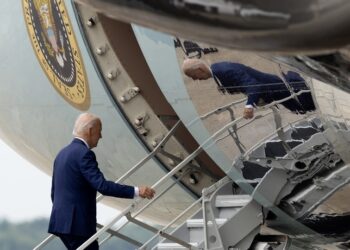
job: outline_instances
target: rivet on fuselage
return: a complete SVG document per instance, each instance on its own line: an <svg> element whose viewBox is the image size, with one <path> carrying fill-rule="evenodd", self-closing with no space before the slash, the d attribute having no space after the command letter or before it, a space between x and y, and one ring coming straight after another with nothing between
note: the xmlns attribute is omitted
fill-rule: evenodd
<svg viewBox="0 0 350 250"><path fill-rule="evenodd" d="M106 46L102 46L97 48L96 47L96 52L98 55L102 55L106 53Z"/></svg>
<svg viewBox="0 0 350 250"><path fill-rule="evenodd" d="M198 177L195 173L191 173L190 175L189 182L193 185L195 185L199 182Z"/></svg>
<svg viewBox="0 0 350 250"><path fill-rule="evenodd" d="M89 27L92 27L96 25L96 17L92 17L88 19L87 24Z"/></svg>
<svg viewBox="0 0 350 250"><path fill-rule="evenodd" d="M126 102L126 99L123 95L122 97L121 95L120 100L122 103Z"/></svg>
<svg viewBox="0 0 350 250"><path fill-rule="evenodd" d="M154 140L153 142L152 140L152 146L155 147L158 145L158 142Z"/></svg>
<svg viewBox="0 0 350 250"><path fill-rule="evenodd" d="M109 72L108 71L107 78L110 80L112 80L116 78L117 76L117 71L113 70Z"/></svg>

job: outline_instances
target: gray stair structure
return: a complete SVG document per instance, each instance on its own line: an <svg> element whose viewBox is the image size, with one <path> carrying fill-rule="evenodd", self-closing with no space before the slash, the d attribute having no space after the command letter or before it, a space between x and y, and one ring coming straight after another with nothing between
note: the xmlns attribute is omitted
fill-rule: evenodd
<svg viewBox="0 0 350 250"><path fill-rule="evenodd" d="M212 201L213 207L213 212L215 215L215 224L219 230L221 237L225 237L225 234L232 239L238 242L243 239L246 235L250 233L245 231L251 231L251 227L254 229L261 223L261 219L253 220L252 227L248 225L250 218L254 217L254 212L257 216L255 218L259 218L258 214L261 212L260 207L256 206L254 201L252 204L252 199L250 195L240 194L232 194L232 189L228 189L233 183L229 183L226 187L222 188L221 192L214 196ZM172 233L173 236L188 242L195 247L192 249L206 249L204 239L204 229L205 223L203 217L203 211L200 211L184 223ZM186 248L178 244L170 242L168 240L164 240L158 244L152 249L186 249ZM213 222L209 220L206 222L208 227L213 226ZM225 240L223 244L225 245L231 241ZM243 229L241 225L243 220L245 225ZM225 229L228 225L230 230ZM229 246L222 246L226 249ZM232 228L236 227L235 230Z"/></svg>
<svg viewBox="0 0 350 250"><path fill-rule="evenodd" d="M232 194L232 189L228 189L226 185L215 197L213 203L213 212L215 216L215 223L218 229L222 242L221 249L228 249L230 247L233 249L248 249L258 231L263 219L261 213L261 207L252 199L250 195L242 194ZM203 209L189 219L172 233L173 236L189 243L193 246L193 249L219 249L221 248L210 248L205 245L205 238L203 213ZM308 140L314 135L322 131L319 120L314 120L307 122L304 121L297 124L285 132L285 141L290 148L294 148ZM277 159L283 157L288 153L282 142L279 138L275 137L256 148L251 154L255 158L270 158ZM270 168L251 161L243 161L244 167L241 171L246 179L257 179L261 178L267 173ZM187 249L185 247L167 240L163 240L152 249ZM207 221L208 227L212 226L213 222ZM252 185L256 187L257 183Z"/></svg>
<svg viewBox="0 0 350 250"><path fill-rule="evenodd" d="M303 121L299 122L292 127L284 131L284 142L276 136L265 142L253 150L249 156L249 160L243 161L242 173L245 178L246 179L259 181L268 171L270 168L269 164L266 164L266 161L261 161L261 159L265 159L276 160L280 159L286 156L288 152L288 149L292 149L304 143L312 138L313 135L324 132L324 129L321 122L317 117L308 121Z"/></svg>
<svg viewBox="0 0 350 250"><path fill-rule="evenodd" d="M211 205L212 211L204 211L208 206L202 209L171 233L173 236L191 244L194 249L263 249L268 243L254 241L252 246L254 238L260 231L260 227L266 218L262 211L262 207L249 195L232 192L232 187L228 188L232 183L223 187L211 195ZM336 154L328 149L329 143L325 135L326 130L319 119L314 119L300 122L283 131L283 140L276 136L256 147L243 162L242 173L246 179L255 180L254 186L263 186L262 190L271 185L263 183L266 178L271 184L271 179L263 177L273 168L285 171L284 179L275 191L275 196L271 201L278 206L284 194L286 196L295 186L312 177L318 173L317 166L299 161L291 161L290 169L282 168L275 163L286 161L292 156L298 158L308 152L310 159L324 157L324 163L332 163L334 168L341 160ZM311 207L305 206L296 213L290 204L298 204L298 200L292 197L284 201L292 211L290 215L295 218L299 218L308 213ZM153 249L188 249L180 245L165 239L154 246ZM309 193L304 194L304 199L312 200L312 196L320 199L319 195L328 196L326 192L316 196L310 187ZM337 123L332 125L345 133L343 137L350 137L345 125ZM350 175L346 167L337 168L337 174ZM334 180L330 171L329 183L333 183L335 191L338 184ZM281 245L268 249L287 249ZM262 196L269 197L269 194L262 192ZM291 177L290 181L286 181L287 177ZM221 239L213 240L217 236ZM302 175L307 172L306 177ZM271 160L272 164L267 161Z"/></svg>
<svg viewBox="0 0 350 250"><path fill-rule="evenodd" d="M210 187L203 190L203 196L196 201L189 208L202 202L202 209L191 216L171 233L166 232L170 224L160 229L134 218L131 213L138 202L137 200L102 228L112 235L124 239L142 249L147 249L151 245L152 249L206 249L210 250L225 249L231 250L260 249L285 249L289 236L302 228L301 234L307 235L309 228L298 225L298 220L312 225L314 220L309 216L315 207L340 188L340 186L348 183L350 179L350 170L344 162L350 163L349 150L343 146L350 142L350 133L345 123L332 121L327 121L324 127L320 119L314 118L310 120L304 120L283 129L275 130L278 134L261 143L236 159L231 170L226 172L227 176ZM145 242L139 242L120 234L116 231L109 230L116 221L120 220L123 215L131 222L153 233L153 237ZM281 229L280 234L287 237L284 244L275 237L269 243L267 237L256 239L262 225L268 220L265 226L275 230ZM244 194L230 178L234 179L237 177L230 171L239 168L246 180L239 180L251 185L255 188L252 195ZM154 185L158 186L170 178L192 160L200 151L196 150ZM162 141L151 153L126 173L121 179L126 178L131 173L135 171L155 155ZM267 211L277 216L281 220L267 218ZM281 122L276 122L276 127L282 128ZM90 243L86 242L79 249L83 249ZM290 229L284 235L283 227ZM206 141L198 148L202 151ZM162 241L156 242L159 235ZM140 211L147 208L147 203ZM45 245L41 243L37 249ZM167 136L172 134L173 128ZM293 224L289 228L287 223ZM182 213L187 215L186 210ZM228 124L224 128L229 128Z"/></svg>

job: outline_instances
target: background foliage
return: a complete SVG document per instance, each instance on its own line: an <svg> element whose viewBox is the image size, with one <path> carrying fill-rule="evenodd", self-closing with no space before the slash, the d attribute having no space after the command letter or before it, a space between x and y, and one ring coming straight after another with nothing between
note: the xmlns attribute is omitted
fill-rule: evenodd
<svg viewBox="0 0 350 250"><path fill-rule="evenodd" d="M32 249L48 236L47 231L48 223L48 219L43 218L31 221L19 223L12 223L8 221L4 220L0 221L0 250L27 250ZM102 250L113 250L117 249L128 250L134 249L137 247L115 237L114 237L108 241L99 248ZM143 230L135 225L130 225L120 232L126 235L130 235L131 234L135 237L137 237L139 241L145 241L149 238L151 234ZM44 247L44 250L48 249L53 250L60 250L65 249L64 245L57 238ZM102 239L105 237L101 237Z"/></svg>

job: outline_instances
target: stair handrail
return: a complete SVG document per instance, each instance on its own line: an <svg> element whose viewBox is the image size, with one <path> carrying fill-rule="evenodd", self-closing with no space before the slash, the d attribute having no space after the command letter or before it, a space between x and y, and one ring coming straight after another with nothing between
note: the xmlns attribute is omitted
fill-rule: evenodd
<svg viewBox="0 0 350 250"><path fill-rule="evenodd" d="M155 239L158 235L161 236L162 236L162 233L170 227L184 215L189 211L195 206L202 201L202 197L201 197L194 202L182 212L177 216L170 222L165 226L158 231L158 232L142 245L139 249L146 249L147 245ZM200 209L195 212L197 212L202 208L198 208Z"/></svg>
<svg viewBox="0 0 350 250"><path fill-rule="evenodd" d="M247 100L247 98L243 98L229 103L218 108L213 109L210 111L192 120L185 125L188 127L189 127L193 125L193 124L199 120L204 120L214 114L217 114L224 111L230 107L230 106L234 106Z"/></svg>
<svg viewBox="0 0 350 250"><path fill-rule="evenodd" d="M247 98L243 98L229 103L218 108L216 108L194 119L185 125L188 127L192 125L199 120L203 120L214 114L219 114L217 113L222 112L229 108L229 107L234 106L243 102L247 100ZM257 111L261 110L265 110L271 107L281 103L290 99L292 99L296 96L298 96L304 93L309 93L312 91L310 90L299 90L301 91L291 93L291 95L285 98L278 100L274 101L263 106L256 106Z"/></svg>
<svg viewBox="0 0 350 250"><path fill-rule="evenodd" d="M99 242L99 246L101 246L105 243L114 236L111 234L110 234L108 235L103 239Z"/></svg>
<svg viewBox="0 0 350 250"><path fill-rule="evenodd" d="M302 90L296 93L293 93L288 97L285 98L271 103L262 107L259 107L260 110L268 109L269 108L273 108L275 105L283 102L293 98L304 93L308 93L312 91L309 90ZM221 132L227 128L225 127L230 127L236 124L240 119L241 121L242 117L239 117L239 118L228 124L215 133L210 137L208 139L214 138ZM143 245L140 249L144 249L144 247L148 245L153 239L157 237L160 233L157 233ZM220 108L201 116L201 118L206 118L210 115L214 113L218 110L222 110ZM272 134L278 133L281 129L285 127L286 126L281 126L277 128L276 129ZM273 110L274 115L274 119L276 119L277 118L276 114L276 110ZM201 146L205 144L209 141L207 139ZM227 109L227 107L233 105L231 104L225 106ZM277 125L281 123L275 121ZM188 124L191 124L195 121L193 121ZM183 212L185 213L188 211L186 210ZM305 120L305 117L301 118ZM193 203L197 205L197 202ZM176 221L177 218L173 219ZM163 231L159 230L159 232Z"/></svg>
<svg viewBox="0 0 350 250"><path fill-rule="evenodd" d="M292 93L291 95L282 99L276 100L263 106L257 106L256 109L259 110L264 110L281 103L294 98L296 96L298 96L305 93L311 93L311 90L300 90L300 91Z"/></svg>
<svg viewBox="0 0 350 250"><path fill-rule="evenodd" d="M228 128L232 126L237 123L244 118L241 116L227 124L210 136L193 152L189 155L169 172L154 184L152 186L153 189L155 189L169 179L196 157L200 153L201 153L207 145L211 146L211 142L213 138L215 138L220 135ZM83 250L95 240L103 233L109 228L114 225L116 221L117 221L128 213L132 211L140 201L140 199L136 199L136 200L121 212L115 217L106 225L89 238L86 242L81 245L77 250Z"/></svg>
<svg viewBox="0 0 350 250"><path fill-rule="evenodd" d="M230 122L220 129L210 137L194 151L191 155L195 153L196 153L197 150L205 148L204 147L204 145L208 143L211 139L216 137L228 128L238 123L244 117L240 117ZM275 101L262 107L259 107L260 110L262 110L270 108L278 104L302 94L312 92L309 90L301 90L300 92L294 93L287 97L277 101ZM216 110L220 110L222 108L219 108L204 115L200 118L204 117L204 118L208 117L208 114L214 114ZM276 129L273 134L277 133L280 128L276 128ZM159 183L163 180L162 179L155 184L154 183L154 187L158 185L156 184ZM191 124L196 121L196 119L192 121L188 124ZM231 104L224 106L227 107L233 104L231 102ZM157 234L153 237L155 237L159 234ZM242 102L242 100L239 101ZM276 118L276 116L273 117ZM232 102L235 103L237 102Z"/></svg>
<svg viewBox="0 0 350 250"><path fill-rule="evenodd" d="M122 176L115 181L115 183L118 183L122 181L128 177L147 162L150 159L156 154L174 133L179 126L181 122L181 120L179 120L172 128L167 134L153 150L151 153L150 153L135 165ZM231 106L234 105L244 102L247 98L245 98L235 101L234 101L228 104L215 109L203 115L198 118L196 118L189 122L188 125L191 125L200 119L205 119L211 115L214 114ZM55 235L51 234L35 247L34 246L33 250L40 250L56 237ZM104 196L101 194L99 194L96 199L96 203L103 199Z"/></svg>
<svg viewBox="0 0 350 250"><path fill-rule="evenodd" d="M242 155L243 159L245 157L253 151L265 141L271 137L276 134L276 130L270 133L264 137L260 140ZM313 116L317 116L314 114L310 114L305 117L303 117L294 121L293 123L296 123L307 118L309 118ZM288 123L279 128L280 129L285 128L291 125Z"/></svg>
<svg viewBox="0 0 350 250"><path fill-rule="evenodd" d="M176 123L166 135L152 151L151 153L150 153L130 169L122 176L116 181L116 183L120 183L122 182L136 171L141 168L144 164L154 156L161 150L163 146L170 138L175 132L181 123L181 120L180 120L176 122ZM96 198L97 202L98 202L103 199L104 196L101 194Z"/></svg>
<svg viewBox="0 0 350 250"><path fill-rule="evenodd" d="M256 108L258 112L263 110L272 109L272 112L274 115L274 120L276 124L276 131L283 129L285 127L277 127L278 121L275 119L279 118L279 111L278 111L274 108L274 106L290 99L294 99L298 96L304 93L309 93L312 91L310 90L299 90L301 91L290 93L292 94L287 97L279 100L274 101L263 106L256 106ZM216 108L198 117L186 124L187 127L189 127L199 120L203 120L214 114L218 114L220 111L220 113L226 110L232 106L235 107L236 105L241 103L247 100L247 98L242 98L242 99L235 101L229 103L218 108ZM263 117L269 115L271 112L261 115L257 115L250 119L248 123L245 124L237 129L234 129L235 132L237 132L243 127L258 119ZM286 143L284 146L286 147L287 151L291 151L289 147ZM247 153L241 150L240 150L242 154L246 154ZM223 136L225 137L218 139L220 140L227 137L228 136ZM235 140L235 142L238 148L240 148L239 146Z"/></svg>
<svg viewBox="0 0 350 250"><path fill-rule="evenodd" d="M139 249L146 249L147 245L155 239L158 235L162 236L162 232L163 232L173 225L176 222L195 206L199 203L203 201L203 194L201 197L194 202L187 208L176 217L170 222L165 226L159 230L157 234L156 234L143 244ZM220 188L223 185L227 183L230 179L226 176L224 177L215 183L211 186L207 188L206 187L206 192L213 192ZM175 228L170 234L171 234L178 229L176 228ZM201 209L200 207L195 213L199 212Z"/></svg>
<svg viewBox="0 0 350 250"><path fill-rule="evenodd" d="M155 202L158 199L166 192L171 188L184 176L189 172L187 171L183 171L176 181L173 182L170 186L165 189L160 193L156 195L153 199L146 204L136 212L134 213L133 217L137 217L140 214L146 209L148 208L151 202ZM117 232L123 228L123 227L127 225L129 221L125 221L122 225L120 225L116 231Z"/></svg>
<svg viewBox="0 0 350 250"><path fill-rule="evenodd" d="M272 109L272 111L262 115L256 115L245 124L237 129L236 132L237 132L242 128L256 120L266 116L272 113L276 124L277 124L275 118L276 120L276 110L274 111L273 107L276 105L293 98L304 93L309 93L312 91L310 90L300 90L300 91L292 93L291 95L285 98L278 100L274 101L263 106L256 106L257 112L265 110ZM255 149L264 141L275 134L280 130L283 129L289 125L290 124L286 124L286 125L280 127L276 127L274 131L270 133L249 149L241 154L243 158L244 157L245 157ZM294 123L314 115L314 113L311 113L301 118L294 121ZM215 110L209 112L205 115L214 113ZM223 138L219 138L217 141L221 140L226 137L225 135ZM227 106L232 105L234 102L227 105L224 106ZM243 101L243 99L238 101L239 102Z"/></svg>
<svg viewBox="0 0 350 250"><path fill-rule="evenodd" d="M300 91L292 93L291 95L285 98L278 100L272 102L266 105L257 107L257 110L266 110L275 106L276 105L286 101L304 93L309 93L312 91L310 90L300 90ZM278 127L276 127L275 131L274 131L266 136L261 140L253 146L247 151L245 152L244 156L245 156L250 153L259 145L264 141L270 137L275 134L282 129L290 125L288 124L286 124L286 125ZM303 117L299 119L295 121L294 122L294 123L301 120L305 119L305 117ZM276 118L276 114L275 116L276 111L275 109L274 114L274 121ZM315 114L309 114L311 115L307 115L306 118L310 117L311 116ZM275 124L279 124L278 122ZM255 118L254 116L253 120Z"/></svg>
<svg viewBox="0 0 350 250"><path fill-rule="evenodd" d="M123 181L131 175L140 168L149 160L161 150L163 146L170 138L175 132L181 123L181 120L178 120L176 123L166 135L152 151L135 165L119 178L115 181L115 183L119 183ZM48 234L50 235L46 238L36 246L32 249L35 250L39 250L41 249L54 239L56 236L52 234ZM103 199L105 197L101 194L99 194L96 198L96 203L97 203Z"/></svg>
<svg viewBox="0 0 350 250"><path fill-rule="evenodd" d="M34 250L38 250L41 249L54 239L56 236L52 234L48 234L50 235L46 238L36 246L32 249Z"/></svg>
<svg viewBox="0 0 350 250"><path fill-rule="evenodd" d="M273 113L271 112L273 111L269 111L264 114L255 115L252 119L250 119L245 123L236 129L237 132L242 128L250 124L256 120L260 119ZM230 135L228 134L226 135L225 135L217 139L217 141L219 141L224 139ZM243 153L245 153L244 151Z"/></svg>
<svg viewBox="0 0 350 250"><path fill-rule="evenodd" d="M101 245L105 242L102 241L106 241L108 240L113 236L118 237L118 238L128 242L128 243L132 244L136 246L141 246L142 244L142 243L125 235L118 232L119 229L117 230L110 229L106 231L109 233L106 238L99 242L99 245ZM101 228L104 226L99 223L97 223L97 228Z"/></svg>
<svg viewBox="0 0 350 250"><path fill-rule="evenodd" d="M166 175L154 184L151 188L155 188L159 186L168 179L172 177L175 173L186 165L202 151L203 151L205 146L214 138L221 134L227 129L231 127L236 124L244 118L241 116L225 125L211 136L206 139L194 152L189 155ZM172 128L156 147L154 148L152 152L145 157L115 182L121 182L127 178L146 163L150 159L156 154L163 145L173 134L180 124L182 120L179 120ZM113 225L118 220L133 209L140 201L140 199L136 199L134 202L125 209L116 217L109 223L103 227L95 234L88 239L84 244L80 246L77 250L81 250L88 246L95 240L104 232ZM312 92L309 90L301 90L300 92L294 93L287 97L270 103L266 105L261 107L257 107L257 110L264 110L288 100L302 94ZM211 111L199 117L199 119L204 119L212 114L228 107L242 102L246 100L244 97L243 99L233 102ZM38 250L49 243L55 236L50 234L47 238L34 248L34 250ZM98 202L103 199L104 196L101 193L96 199L97 203ZM198 117L187 124L188 126L191 125L198 120ZM246 155L249 150L244 154Z"/></svg>

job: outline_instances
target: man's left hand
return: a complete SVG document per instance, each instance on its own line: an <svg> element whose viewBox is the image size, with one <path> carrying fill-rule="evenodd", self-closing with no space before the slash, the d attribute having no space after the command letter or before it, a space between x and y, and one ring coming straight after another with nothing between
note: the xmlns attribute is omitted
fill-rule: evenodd
<svg viewBox="0 0 350 250"><path fill-rule="evenodd" d="M254 114L254 109L252 108L245 108L243 113L243 117L246 119L250 119L253 118Z"/></svg>

